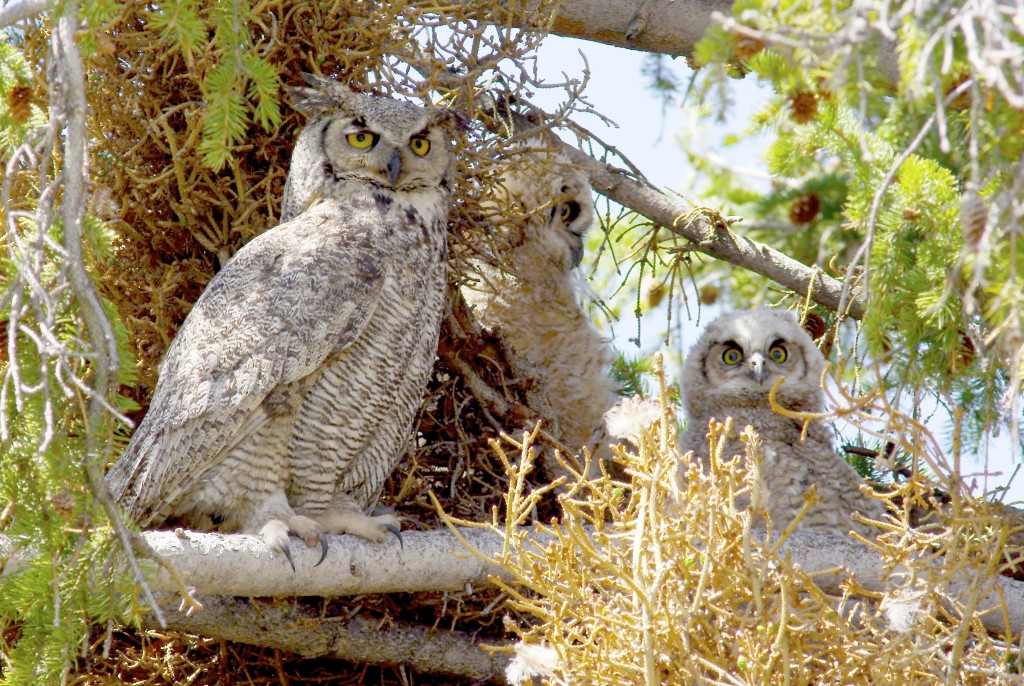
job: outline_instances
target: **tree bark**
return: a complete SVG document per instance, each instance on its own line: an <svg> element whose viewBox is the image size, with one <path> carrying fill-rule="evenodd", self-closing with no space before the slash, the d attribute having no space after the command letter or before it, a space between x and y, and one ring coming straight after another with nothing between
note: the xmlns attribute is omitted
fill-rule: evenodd
<svg viewBox="0 0 1024 686"><path fill-rule="evenodd" d="M177 569L185 583L203 595L225 595L257 597L319 596L328 597L371 593L461 591L486 582L489 575L499 576L507 581L512 579L503 569L471 554L453 534L445 530L425 532L408 531L402 533L402 545L392 536L379 545L354 536L327 536L329 551L323 563L316 567L321 548L309 548L293 537L292 553L295 564L295 572L283 555L272 552L262 540L254 536L180 531L148 531L143 534L155 552ZM492 557L500 552L502 543L496 533L481 529L462 529L461 535L486 556ZM166 571L159 569L151 578L151 589L173 593L179 587Z"/></svg>
<svg viewBox="0 0 1024 686"><path fill-rule="evenodd" d="M35 18L46 10L48 5L48 0L13 0L0 7L0 28L2 28L23 20Z"/></svg>
<svg viewBox="0 0 1024 686"><path fill-rule="evenodd" d="M571 161L587 174L593 187L597 192L690 240L694 250L760 274L793 291L811 300L836 312L859 319L864 315L864 301L854 292L854 296L843 300L843 283L776 250L734 233L721 217L708 212L699 213L653 188L632 179L624 171L602 163L575 147L561 142L561 150Z"/></svg>
<svg viewBox="0 0 1024 686"><path fill-rule="evenodd" d="M338 596L368 593L462 591L473 585L486 583L489 575L511 582L512 578L504 569L468 552L455 535L446 530L403 533L404 547L392 539L383 544L373 544L353 536L329 536L329 555L319 567L313 567L320 552L298 543L293 549L296 566L294 573L283 556L273 554L260 539L252 536L189 532L144 532L151 547L179 570L186 584L194 587L199 594L253 597ZM810 575L842 567L843 572L817 575L814 580L824 592L839 594L842 582L851 575L862 588L880 593L893 588L893 579L874 550L849 538L797 531L784 544L780 552ZM978 608L995 608L980 616L988 630L1001 633L1008 625L1015 633L1024 630L1024 584L999 575L985 582ZM501 552L503 544L500 534L485 529L459 529L460 535L484 556L493 558ZM155 591L174 592L178 585L161 569L152 577L150 585ZM949 583L947 595L965 602L971 579ZM534 532L528 545L543 545L550 536ZM1001 610L1005 600L1006 620Z"/></svg>
<svg viewBox="0 0 1024 686"><path fill-rule="evenodd" d="M696 44L712 24L714 13L730 14L733 0L562 0L551 24L551 33L562 36L577 38L640 51L675 56L692 55Z"/></svg>
<svg viewBox="0 0 1024 686"><path fill-rule="evenodd" d="M673 57L693 55L695 46L710 27L718 21L717 15L732 17L733 0L562 0L546 28L552 34L650 53L665 54ZM881 38L878 45L878 68L894 88L899 83L899 70L895 42ZM493 21L497 24L516 24L516 14L507 11ZM455 0L457 5L475 5L469 0ZM520 27L527 22L521 20Z"/></svg>
<svg viewBox="0 0 1024 686"><path fill-rule="evenodd" d="M903 569L888 570L883 567L883 562L873 550L849 538L797 530L781 546L780 555L787 556L806 573L813 575L816 585L827 593L840 593L843 580L851 577L865 590L892 595L903 578ZM976 581L969 573L981 574L985 561L980 561L978 570L963 570L960 580L948 582L943 589L944 596L969 607L975 607L980 620L988 631L1001 636L1008 629L1018 636L1024 629L1024 584L999 574L980 582L976 604L970 602L971 585ZM820 573L836 569L843 571L824 574ZM935 564L941 565L941 557Z"/></svg>
<svg viewBox="0 0 1024 686"><path fill-rule="evenodd" d="M397 666L403 665L425 672L451 674L478 680L504 682L504 670L510 658L507 653L490 651L483 646L501 647L498 643L476 642L471 635L386 620L375 621L362 618L321 617L311 606L283 601L259 601L233 597L204 596L197 598L204 606L203 610L190 615L177 611L180 597L172 593L158 593L157 598L170 629L218 639L290 651L307 658L327 657L368 664ZM151 613L143 616L143 627L159 628Z"/></svg>

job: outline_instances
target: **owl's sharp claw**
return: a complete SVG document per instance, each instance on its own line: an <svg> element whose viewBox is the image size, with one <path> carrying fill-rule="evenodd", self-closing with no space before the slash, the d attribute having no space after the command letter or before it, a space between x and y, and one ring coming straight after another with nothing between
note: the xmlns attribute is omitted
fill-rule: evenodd
<svg viewBox="0 0 1024 686"><path fill-rule="evenodd" d="M320 558L314 567L317 567L325 560L328 553L328 546L325 535L321 534L319 537L322 553Z"/></svg>
<svg viewBox="0 0 1024 686"><path fill-rule="evenodd" d="M270 519L260 529L259 534L262 539L274 553L280 553L284 555L288 561L294 573L296 569L290 546L289 535L289 527L285 522L279 519Z"/></svg>
<svg viewBox="0 0 1024 686"><path fill-rule="evenodd" d="M387 524L383 526L398 539L401 548L404 550L404 545L400 529L397 525Z"/></svg>
<svg viewBox="0 0 1024 686"><path fill-rule="evenodd" d="M286 543L281 547L281 551L284 555L288 561L294 573L296 572L296 568L290 548L290 546Z"/></svg>

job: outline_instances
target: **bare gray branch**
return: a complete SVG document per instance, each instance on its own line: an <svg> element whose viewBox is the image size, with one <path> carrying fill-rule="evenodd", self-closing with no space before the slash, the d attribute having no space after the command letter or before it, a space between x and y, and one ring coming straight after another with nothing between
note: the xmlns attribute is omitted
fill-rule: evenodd
<svg viewBox="0 0 1024 686"><path fill-rule="evenodd" d="M841 282L799 262L769 247L734 233L719 214L711 210L697 211L632 178L624 171L600 162L582 151L563 143L562 150L572 161L587 173L595 190L603 195L690 240L695 250L760 274L806 297L809 291L812 300L834 311L839 311L843 286ZM858 296L845 303L844 313L855 318L863 317L864 303Z"/></svg>
<svg viewBox="0 0 1024 686"><path fill-rule="evenodd" d="M153 550L180 571L184 582L203 595L278 596L310 595L339 596L367 593L459 591L487 582L488 577L494 575L509 579L500 567L487 563L470 553L449 531L402 532L403 545L393 538L382 544L375 544L354 536L328 536L329 552L323 563L315 567L321 550L296 544L292 549L295 572L282 555L274 554L262 540L254 536L179 531L148 531L143 534ZM461 532L467 541L488 557L501 551L501 540L487 530L468 529ZM178 586L163 570L150 579L153 590L177 592Z"/></svg>
<svg viewBox="0 0 1024 686"><path fill-rule="evenodd" d="M88 108L85 96L85 79L81 56L75 37L78 25L78 2L70 0L65 4L54 35L52 55L62 98L56 98L56 87L51 92L51 116L64 118L61 216L63 224L64 269L85 323L94 357L94 379L89 393L88 424L84 469L90 488L118 533L136 579L144 593L154 606L157 619L162 623L164 618L151 596L135 557L136 552L151 556L143 540L135 539L122 520L119 510L103 479L103 467L111 446L99 440L111 389L117 376L119 361L116 339L110 322L105 313L98 293L86 270L83 255L83 233L87 176L86 147L87 134L86 121Z"/></svg>
<svg viewBox="0 0 1024 686"><path fill-rule="evenodd" d="M360 663L411 667L420 671L456 675L479 680L504 682L504 669L509 659L507 653L488 651L468 634L391 621L375 621L357 617L350 618L323 617L308 606L290 603L260 601L229 597L201 597L204 610L191 615L175 612L180 599L174 594L157 594L168 620L168 628L219 639L291 651L307 658L328 657ZM157 628L152 615L145 615L142 622L149 628Z"/></svg>
<svg viewBox="0 0 1024 686"><path fill-rule="evenodd" d="M0 28L28 19L36 17L44 12L48 4L48 0L14 0L0 7Z"/></svg>
<svg viewBox="0 0 1024 686"><path fill-rule="evenodd" d="M511 577L501 566L484 560L498 558L504 546L500 533L484 529L459 529L459 533L480 555L471 554L451 531L403 532L404 548L395 542L379 545L350 536L330 536L330 554L320 567L314 567L320 550L297 546L295 553L296 573L282 556L275 556L257 537L208 533L153 531L143 534L154 550L181 571L185 582L204 595L263 596L341 596L367 593L461 591L494 577L511 582ZM844 581L851 577L865 590L884 593L891 588L893 575L876 551L849 538L796 530L780 549L827 593L840 595ZM984 582L984 596L977 608L992 608L980 617L986 628L997 633L1005 630L1003 607L1009 627L1016 632L1024 627L1024 584L998 575ZM948 584L946 594L953 599L968 597L972 580L965 579ZM152 578L151 587L158 591L176 592L179 586L162 571ZM544 545L550 535L536 532L528 534L522 546Z"/></svg>

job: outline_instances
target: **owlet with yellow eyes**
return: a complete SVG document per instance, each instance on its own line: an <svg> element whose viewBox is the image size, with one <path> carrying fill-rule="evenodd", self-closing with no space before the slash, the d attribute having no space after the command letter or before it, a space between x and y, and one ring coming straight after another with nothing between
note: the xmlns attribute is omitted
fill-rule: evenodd
<svg viewBox="0 0 1024 686"><path fill-rule="evenodd" d="M758 488L776 532L786 527L804 505L806 492L815 485L818 499L801 520L800 529L844 534L853 529L868 536L877 531L853 521L850 516L854 511L873 519L881 518L885 507L860 491L861 476L833 450L831 427L812 419L803 438L804 422L773 411L768 394L780 377L785 377L776 394L777 405L794 412L821 413L826 409L821 381L826 361L810 337L790 314L778 311L761 309L724 314L709 324L686 358L682 374L682 394L687 417L686 429L680 439L681 448L707 463L709 444L707 436L710 418L723 422L730 416L733 420L733 433L725 447L723 457L744 453L744 446L737 436L748 425L754 428L764 443ZM745 496L739 506L750 501Z"/></svg>
<svg viewBox="0 0 1024 686"><path fill-rule="evenodd" d="M435 357L446 294L447 221L455 167L449 144L455 117L446 110L356 93L331 80L306 74L307 87L290 89L296 108L309 116L294 149L281 222L249 242L225 264L198 299L164 358L150 409L106 480L128 516L141 527L177 524L203 529L258 534L274 549L290 557L289 534L326 549L323 533L350 533L380 543L399 523L393 515L373 516L371 511L385 479L403 456Z"/></svg>

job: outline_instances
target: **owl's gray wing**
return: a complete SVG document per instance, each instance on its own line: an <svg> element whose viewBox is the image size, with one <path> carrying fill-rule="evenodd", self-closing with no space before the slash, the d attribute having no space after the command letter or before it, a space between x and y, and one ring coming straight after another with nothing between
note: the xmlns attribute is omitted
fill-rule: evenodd
<svg viewBox="0 0 1024 686"><path fill-rule="evenodd" d="M374 234L380 231L380 214L351 210L332 200L262 234L239 251L212 280L193 308L166 354L151 408L133 436L129 446L107 476L107 482L128 516L141 525L150 524L161 508L176 500L186 486L224 458L227 451L281 412L293 411L301 399L288 385L314 379L327 358L356 340L374 311L387 271L387 255L375 247Z"/></svg>

